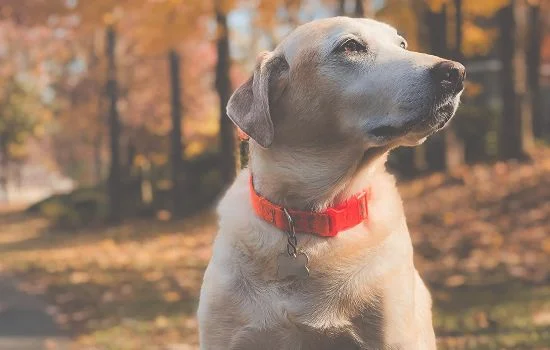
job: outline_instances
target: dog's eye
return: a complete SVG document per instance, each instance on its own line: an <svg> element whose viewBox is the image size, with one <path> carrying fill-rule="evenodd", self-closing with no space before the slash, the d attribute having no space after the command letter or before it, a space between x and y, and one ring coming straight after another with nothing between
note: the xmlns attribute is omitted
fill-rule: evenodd
<svg viewBox="0 0 550 350"><path fill-rule="evenodd" d="M361 52L366 50L366 47L357 41L353 39L349 39L340 46L339 51L344 52L348 54L354 53Z"/></svg>
<svg viewBox="0 0 550 350"><path fill-rule="evenodd" d="M404 49L407 49L407 43L406 41L402 41L400 44L400 47Z"/></svg>

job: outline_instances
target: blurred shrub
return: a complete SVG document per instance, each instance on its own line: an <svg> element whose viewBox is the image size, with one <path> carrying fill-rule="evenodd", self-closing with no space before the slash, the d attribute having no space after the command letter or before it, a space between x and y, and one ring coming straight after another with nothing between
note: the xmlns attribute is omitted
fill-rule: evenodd
<svg viewBox="0 0 550 350"><path fill-rule="evenodd" d="M182 211L185 214L191 214L201 210L213 204L216 199L223 190L222 180L219 170L219 155L216 153L204 153L199 156L185 161L184 167L185 171L181 175L180 181L184 182L183 191L180 195L184 198L184 207ZM154 191L154 195L153 206L155 210L164 209L170 209L172 206L172 185L167 187L155 186ZM157 178L156 183L160 183Z"/></svg>
<svg viewBox="0 0 550 350"><path fill-rule="evenodd" d="M249 148L248 141L242 140L239 143L240 168L244 168L248 166L249 158Z"/></svg>
<svg viewBox="0 0 550 350"><path fill-rule="evenodd" d="M399 147L390 153L387 163L388 169L393 173L397 175L402 178L410 178L418 174L419 172L415 157L416 157L416 152L419 152L420 148L417 149L409 147Z"/></svg>
<svg viewBox="0 0 550 350"><path fill-rule="evenodd" d="M453 120L452 127L464 142L465 150L465 159L467 163L474 163L488 161L495 159L497 155L497 136L499 113L498 109L478 105L471 103L466 103L459 108ZM418 147L401 147L390 153L388 160L388 168L403 178L410 178L431 171L445 170L441 168L436 168L434 164L445 161L442 159L431 160L429 150L430 146L432 151L440 146L442 151L445 146L444 134L440 133L431 136L426 143Z"/></svg>
<svg viewBox="0 0 550 350"><path fill-rule="evenodd" d="M496 158L496 138L498 125L499 111L493 108L471 104L464 104L458 110L454 119L453 125L459 137L464 140L465 148L465 158L467 163L473 163L490 160Z"/></svg>
<svg viewBox="0 0 550 350"><path fill-rule="evenodd" d="M105 185L94 187L77 189L69 193L54 195L39 202L26 209L30 213L40 214L50 219L53 225L59 228L71 229L94 224L104 223L108 216L109 208ZM170 175L169 164L156 165L148 172L139 171L139 168L130 169L122 182L122 208L124 217L153 217L159 211L172 209L172 182ZM223 186L219 168L219 154L211 152L206 152L201 155L185 161L180 181L184 184L181 195L184 199L184 206L182 213L186 215L195 213L212 205L223 190ZM146 197L143 192L145 182L150 192Z"/></svg>
<svg viewBox="0 0 550 350"><path fill-rule="evenodd" d="M98 222L103 222L107 215L108 211L107 200L105 196L104 191L100 186L93 188L81 188L65 194L55 195L45 199L33 205L27 209L27 212L34 213L38 213L50 219L54 226L67 229L75 228L86 225Z"/></svg>
<svg viewBox="0 0 550 350"><path fill-rule="evenodd" d="M79 188L69 193L54 195L35 204L28 208L26 212L40 214L50 219L53 225L59 228L71 229L94 224L104 223L108 216L109 210L105 186L99 186L90 188ZM122 180L122 209L125 217L152 217L160 210L172 210L172 183L168 164L157 166L149 173L142 173L138 171L129 171L127 176ZM182 211L184 215L192 214L212 205L223 189L222 181L219 171L219 155L215 153L205 153L197 157L185 161L184 168L180 179L184 185L181 195L184 199L184 207ZM152 187L152 200L145 201L142 191L144 181L150 183Z"/></svg>

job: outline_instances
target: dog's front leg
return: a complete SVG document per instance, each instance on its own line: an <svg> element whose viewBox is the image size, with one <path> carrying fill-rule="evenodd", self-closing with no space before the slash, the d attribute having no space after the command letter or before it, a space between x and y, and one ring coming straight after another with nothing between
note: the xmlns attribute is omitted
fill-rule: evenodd
<svg viewBox="0 0 550 350"><path fill-rule="evenodd" d="M419 326L419 340L418 338L419 345L418 349L436 350L436 338L434 333L432 317L432 302L430 294L427 288L415 269L415 317Z"/></svg>
<svg viewBox="0 0 550 350"><path fill-rule="evenodd" d="M385 283L384 301L385 335L385 341L391 349L416 350L436 350L436 342L432 323L431 302L431 298L428 291L414 267L407 267L392 276L391 281Z"/></svg>

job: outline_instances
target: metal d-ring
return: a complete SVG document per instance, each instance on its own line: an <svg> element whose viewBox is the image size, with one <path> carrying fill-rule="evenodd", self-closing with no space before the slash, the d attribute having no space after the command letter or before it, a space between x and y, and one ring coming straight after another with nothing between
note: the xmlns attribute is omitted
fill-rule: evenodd
<svg viewBox="0 0 550 350"><path fill-rule="evenodd" d="M288 255L293 257L296 258L297 254L297 239L295 229L294 221L289 213L286 208L283 208L285 215L289 225L289 230L285 233L287 233L287 251Z"/></svg>

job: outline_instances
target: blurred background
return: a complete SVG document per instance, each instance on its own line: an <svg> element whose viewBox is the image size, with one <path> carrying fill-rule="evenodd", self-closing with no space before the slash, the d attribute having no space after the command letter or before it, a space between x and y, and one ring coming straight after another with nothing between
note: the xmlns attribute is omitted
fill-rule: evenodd
<svg viewBox="0 0 550 350"><path fill-rule="evenodd" d="M387 164L398 177L416 253L416 266L434 294L434 321L440 349L550 349L550 0L195 0L0 0L0 349L198 349L195 313L202 274L209 258L216 222L212 207L247 159L247 144L239 142L224 107L233 90L249 76L259 51L272 49L291 29L312 19L340 15L375 18L393 24L407 38L410 48L461 61L467 66L468 80L463 102L451 126L419 147L395 150Z"/></svg>

